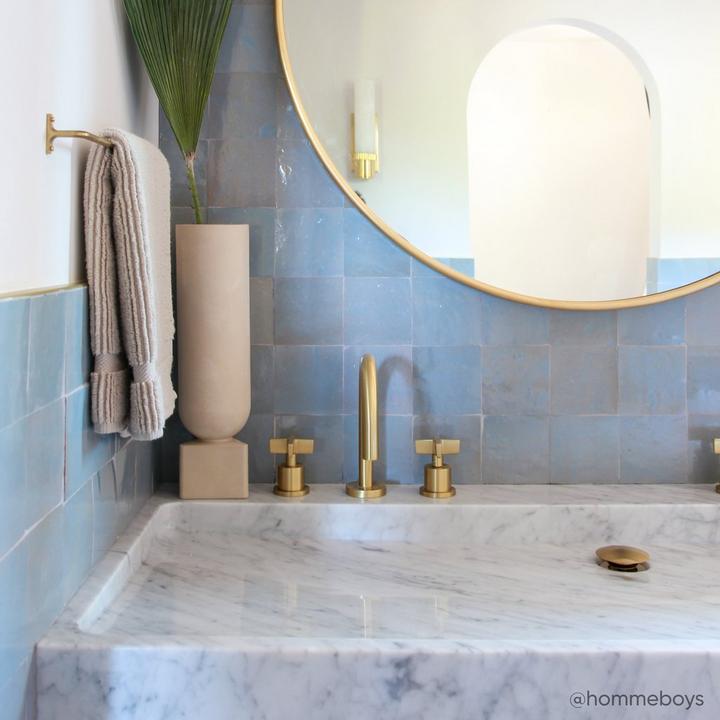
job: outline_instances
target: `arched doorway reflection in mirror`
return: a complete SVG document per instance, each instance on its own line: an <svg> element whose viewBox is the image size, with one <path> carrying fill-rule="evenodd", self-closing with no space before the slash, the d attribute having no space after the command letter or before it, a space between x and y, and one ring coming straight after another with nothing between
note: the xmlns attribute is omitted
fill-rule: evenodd
<svg viewBox="0 0 720 720"><path fill-rule="evenodd" d="M659 112L647 90L653 79L618 44L585 27L559 23L538 26L509 35L491 50L477 69L469 90L467 110L468 134L469 221L476 276L493 285L536 296L584 300L639 296L655 290L651 260L659 254L655 232L657 156L653 158Z"/></svg>

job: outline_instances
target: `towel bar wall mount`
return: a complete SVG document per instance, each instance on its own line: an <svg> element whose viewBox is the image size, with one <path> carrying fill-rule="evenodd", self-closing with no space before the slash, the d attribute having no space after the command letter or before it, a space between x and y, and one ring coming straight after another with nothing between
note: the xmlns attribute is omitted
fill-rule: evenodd
<svg viewBox="0 0 720 720"><path fill-rule="evenodd" d="M54 140L57 138L75 138L84 139L110 148L114 145L111 140L89 132L81 130L57 130L54 126L54 116L49 113L46 116L46 135L45 150L48 155L52 153L54 149Z"/></svg>

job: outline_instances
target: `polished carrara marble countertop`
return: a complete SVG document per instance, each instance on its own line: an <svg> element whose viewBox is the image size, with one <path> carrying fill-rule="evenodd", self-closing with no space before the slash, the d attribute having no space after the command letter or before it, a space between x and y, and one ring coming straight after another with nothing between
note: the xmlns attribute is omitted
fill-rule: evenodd
<svg viewBox="0 0 720 720"><path fill-rule="evenodd" d="M344 495L340 486L315 486L307 498L289 502L272 496L269 487L255 486L249 502L178 502L162 495L153 499L79 593L39 648L40 707L55 712L59 706L78 714L97 703L97 686L110 681L131 697L137 692L111 671L107 680L91 663L100 656L124 667L123 653L132 652L134 669L210 661L207 679L239 671L256 679L247 697L264 696L267 707L254 711L241 702L247 717L274 717L288 706L272 694L272 681L255 673L272 672L277 683L288 684L288 673L318 673L337 689L319 717L434 717L441 707L480 708L489 696L496 699L512 674L522 673L530 694L551 703L558 691L564 700L551 717L584 717L556 687L558 676L572 689L606 674L613 690L630 681L643 685L645 674L678 684L677 655L693 689L702 684L711 695L720 662L720 497L706 486L461 486L455 499L438 502L421 498L414 487L392 487L383 500L361 503ZM637 544L651 552L651 570L639 573L612 573L594 563L594 549L608 543ZM398 706L381 714L370 700L346 708L354 688L376 685L379 677L388 703L396 686ZM507 709L466 717L537 717L513 689ZM58 693L58 677L77 676L82 668L88 686ZM406 694L423 695L428 714L405 715ZM106 711L104 718L145 716ZM232 717L224 710L218 705L211 717ZM311 692L313 714L321 699ZM430 687L445 676L444 689ZM605 717L601 708L586 717ZM239 675L228 686L237 690Z"/></svg>

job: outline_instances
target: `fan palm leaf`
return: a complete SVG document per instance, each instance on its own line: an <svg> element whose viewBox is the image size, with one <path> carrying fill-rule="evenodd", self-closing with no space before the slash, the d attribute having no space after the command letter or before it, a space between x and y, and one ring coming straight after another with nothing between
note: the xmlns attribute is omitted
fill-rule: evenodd
<svg viewBox="0 0 720 720"><path fill-rule="evenodd" d="M131 30L161 105L183 155L192 196L196 222L202 222L202 218L194 171L194 162L204 114L212 83L221 43L232 5L232 0L123 0Z"/></svg>

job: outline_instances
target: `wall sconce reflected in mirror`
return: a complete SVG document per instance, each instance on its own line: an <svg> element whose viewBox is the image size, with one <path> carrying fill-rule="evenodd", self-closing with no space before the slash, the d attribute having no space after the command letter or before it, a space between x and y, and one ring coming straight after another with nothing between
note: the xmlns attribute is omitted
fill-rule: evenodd
<svg viewBox="0 0 720 720"><path fill-rule="evenodd" d="M351 140L352 144L351 155L352 172L360 179L365 180L371 179L380 169L379 150L379 132L377 118L375 110L375 83L371 80L360 80L355 82L354 91L354 111L351 115Z"/></svg>

